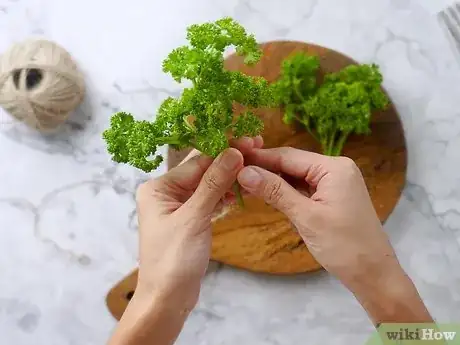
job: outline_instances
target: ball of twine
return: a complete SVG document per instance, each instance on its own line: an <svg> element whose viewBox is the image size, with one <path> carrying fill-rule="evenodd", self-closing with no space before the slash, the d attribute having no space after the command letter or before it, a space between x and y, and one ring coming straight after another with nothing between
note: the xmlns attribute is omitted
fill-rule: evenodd
<svg viewBox="0 0 460 345"><path fill-rule="evenodd" d="M68 52L53 42L45 40L28 40L14 45L0 57L0 105L14 117L32 127L44 132L49 132L57 129L63 124L70 114L82 102L85 92L85 88L83 76Z"/></svg>

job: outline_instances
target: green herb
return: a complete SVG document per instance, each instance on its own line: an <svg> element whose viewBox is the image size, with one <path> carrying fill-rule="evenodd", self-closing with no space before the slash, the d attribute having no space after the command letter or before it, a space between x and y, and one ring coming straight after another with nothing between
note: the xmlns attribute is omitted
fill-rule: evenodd
<svg viewBox="0 0 460 345"><path fill-rule="evenodd" d="M351 65L336 73L326 74L322 85L317 85L317 76L320 65L319 58L299 53L285 60L283 64L280 78L274 85L277 101L285 107L284 122L290 124L297 121L302 124L311 135L321 144L323 154L334 156L340 155L344 145L350 134L370 134L370 122L373 111L386 109L389 100L381 88L383 78L377 65Z"/></svg>
<svg viewBox="0 0 460 345"><path fill-rule="evenodd" d="M114 161L129 164L146 172L156 169L164 159L157 151L160 146L169 145L176 149L192 147L211 157L215 157L229 146L229 140L234 137L255 136L263 131L263 122L250 109L274 104L273 92L265 79L247 76L240 72L224 70L224 52L228 46L235 46L237 54L243 56L245 64L252 65L260 60L262 53L253 35L248 35L242 26L230 18L224 18L215 22L189 26L187 30L187 39L190 45L180 47L172 51L163 63L163 71L170 74L179 84L185 79L191 81L192 86L184 89L179 98L167 98L159 108L155 121L136 121L131 114L123 112L115 113L111 119L111 127L104 132L103 136ZM235 120L232 106L235 101L249 109Z"/></svg>

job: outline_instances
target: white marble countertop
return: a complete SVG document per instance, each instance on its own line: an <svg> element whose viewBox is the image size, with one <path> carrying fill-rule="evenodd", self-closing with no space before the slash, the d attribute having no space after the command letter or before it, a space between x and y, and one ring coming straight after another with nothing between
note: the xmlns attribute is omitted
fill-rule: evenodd
<svg viewBox="0 0 460 345"><path fill-rule="evenodd" d="M135 187L145 177L133 168L113 165L100 137L113 110L126 109L141 117L152 117L164 96L177 94L181 89L161 70L161 62L168 52L185 41L185 26L232 15L260 40L291 39L317 43L339 50L362 62L375 62L381 65L386 87L400 112L406 132L409 154L408 183L401 201L385 226L405 268L414 280L433 315L441 321L460 321L460 69L431 11L440 1L392 0L171 0L167 1L123 0L0 0L0 53L14 42L32 35L55 40L69 50L86 76L88 96L74 118L59 135L45 138L17 124L3 124L0 131L0 331L2 344L70 345L103 344L116 324L103 303L108 289L136 265L137 243L134 196ZM187 324L177 344L215 345L362 344L373 328L361 308L348 291L325 273L292 277L271 277L221 267L206 277L199 305Z"/></svg>

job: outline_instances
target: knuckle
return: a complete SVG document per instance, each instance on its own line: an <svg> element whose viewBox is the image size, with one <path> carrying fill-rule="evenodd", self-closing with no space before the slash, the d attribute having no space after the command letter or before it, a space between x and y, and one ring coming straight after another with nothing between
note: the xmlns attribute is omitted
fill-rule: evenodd
<svg viewBox="0 0 460 345"><path fill-rule="evenodd" d="M280 171L282 170L282 166L286 157L289 156L293 149L294 151L295 149L289 146L284 146L276 149L275 150L277 151L274 151L277 155L278 156L273 167L274 171Z"/></svg>
<svg viewBox="0 0 460 345"><path fill-rule="evenodd" d="M351 172L353 172L357 170L357 166L355 162L351 159L347 157L339 157L338 160L342 169L343 170Z"/></svg>
<svg viewBox="0 0 460 345"><path fill-rule="evenodd" d="M357 177L361 176L361 172L359 168L353 160L347 157L342 157L338 158L340 165L340 169L342 173L351 178Z"/></svg>
<svg viewBox="0 0 460 345"><path fill-rule="evenodd" d="M339 157L338 160L342 166L349 169L353 169L354 166L356 166L355 162L351 159L349 157L341 156L343 157Z"/></svg>
<svg viewBox="0 0 460 345"><path fill-rule="evenodd" d="M272 204L270 205L279 204L282 198L282 183L279 179L270 183L265 187L265 194L267 199L267 203Z"/></svg>
<svg viewBox="0 0 460 345"><path fill-rule="evenodd" d="M158 181L157 179L154 179L143 182L137 188L135 196L136 198L136 202L142 202L152 196L155 196L158 192L159 194L159 188Z"/></svg>
<svg viewBox="0 0 460 345"><path fill-rule="evenodd" d="M280 147L279 150L281 154L285 153L283 154L287 153L292 150L292 147L288 146L282 146L284 147Z"/></svg>
<svg viewBox="0 0 460 345"><path fill-rule="evenodd" d="M207 189L211 191L215 191L220 189L217 176L213 173L211 172L204 175L204 183Z"/></svg>
<svg viewBox="0 0 460 345"><path fill-rule="evenodd" d="M294 151L294 148L289 146L283 146L285 147L280 147L278 150L279 155L282 157L288 155L293 149Z"/></svg>
<svg viewBox="0 0 460 345"><path fill-rule="evenodd" d="M141 183L137 188L136 193L136 201L138 201L138 202L144 199L146 195L148 195L149 194L151 189L150 185L150 181L149 181Z"/></svg>

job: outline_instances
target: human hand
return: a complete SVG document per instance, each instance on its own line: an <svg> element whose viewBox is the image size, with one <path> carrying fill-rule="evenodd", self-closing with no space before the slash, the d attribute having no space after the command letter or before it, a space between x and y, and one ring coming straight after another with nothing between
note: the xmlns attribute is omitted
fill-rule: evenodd
<svg viewBox="0 0 460 345"><path fill-rule="evenodd" d="M380 222L373 206L364 181L359 169L351 159L343 157L330 157L291 148L278 148L274 149L254 149L245 158L245 164L253 164L240 170L237 179L241 186L251 193L260 197L286 215L297 229L312 254L323 267L342 281L356 296L376 324L382 322L431 322L432 320L415 287L401 267ZM283 174L291 183L282 178Z"/></svg>
<svg viewBox="0 0 460 345"><path fill-rule="evenodd" d="M252 138L245 137L237 139L230 140L230 146L239 150L244 155L249 153L253 149L259 149L263 147L264 142L261 136L256 137ZM226 192L217 205L213 213L213 217L218 218L225 214L225 206L233 205L237 203L237 198L233 189L226 191ZM197 149L193 149L182 161L179 165L201 154ZM248 195L249 193L243 189L241 189L240 192L242 196Z"/></svg>
<svg viewBox="0 0 460 345"><path fill-rule="evenodd" d="M330 157L291 148L278 148L276 149L255 150L247 156L246 163L257 165L244 168L238 175L238 181L248 191L265 199L269 203L287 215L295 226L313 255L326 269L347 283L354 279L365 274L367 270L380 268L384 262L396 263L396 257L373 207L366 186L359 170L351 159ZM288 175L302 183L297 183L297 190L281 177L273 173ZM261 168L267 169L275 173L269 172Z"/></svg>
<svg viewBox="0 0 460 345"><path fill-rule="evenodd" d="M243 166L243 156L253 149L262 147L263 141L261 137L256 138L243 138L231 143L234 148L228 149L215 160L201 155L195 150L179 165L161 177L148 181L140 186L137 193L137 199L140 235L140 253L139 280L136 294L145 291L147 295L156 294L185 310L192 310L199 296L200 284L209 262L211 246L211 220L222 201L223 196L227 196L227 202L233 198L229 192L238 172Z"/></svg>
<svg viewBox="0 0 460 345"><path fill-rule="evenodd" d="M263 141L261 137L244 138L231 142L232 147L213 160L194 151L178 166L170 170L167 174L142 184L137 191L137 203L140 238L140 260L137 286L133 296L109 342L110 345L159 344L169 345L174 343L188 315L198 300L200 284L209 263L211 244L211 218L221 200L235 181L238 172L243 166L243 156L253 149L262 147Z"/></svg>

